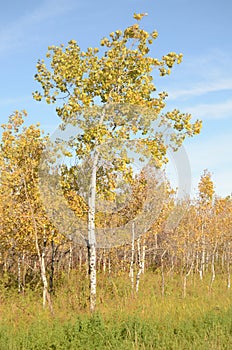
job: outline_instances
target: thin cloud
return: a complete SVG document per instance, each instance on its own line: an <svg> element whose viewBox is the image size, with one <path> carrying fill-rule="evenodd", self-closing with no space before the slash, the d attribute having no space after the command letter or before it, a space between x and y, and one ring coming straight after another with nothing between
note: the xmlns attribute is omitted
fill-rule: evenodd
<svg viewBox="0 0 232 350"><path fill-rule="evenodd" d="M189 107L188 110L191 114L195 115L199 118L201 118L204 120L218 120L230 118L232 117L232 100L228 100L224 102L217 103L199 104L193 107Z"/></svg>
<svg viewBox="0 0 232 350"><path fill-rule="evenodd" d="M26 102L30 101L31 97L32 96L21 96L23 97L9 98L0 98L0 107L10 106L15 105Z"/></svg>
<svg viewBox="0 0 232 350"><path fill-rule="evenodd" d="M223 91L228 91L232 90L232 78L231 59L228 53L226 53L220 50L211 50L211 51L198 56L190 56L186 57L177 72L171 84L175 83L175 88L171 88L168 90L170 99L174 100L179 99L187 99L194 97L201 96L212 92Z"/></svg>
<svg viewBox="0 0 232 350"><path fill-rule="evenodd" d="M48 0L44 2L44 3L28 16L28 19L27 19L29 23L35 23L35 22L39 23L45 20L49 19L54 18L72 10L76 5L74 2L65 0L58 0L60 1L54 0Z"/></svg>
<svg viewBox="0 0 232 350"><path fill-rule="evenodd" d="M197 84L189 89L190 88L175 90L169 90L169 99L175 99L182 98L199 96L212 92L221 91L232 90L232 78L227 78L229 79L222 79L219 81L207 81L207 80L200 84Z"/></svg>
<svg viewBox="0 0 232 350"><path fill-rule="evenodd" d="M30 41L30 33L33 33L36 26L47 20L56 18L64 14L69 12L78 6L78 2L65 0L46 0L39 6L33 11L27 15L22 17L18 20L8 24L9 25L0 31L0 42L1 40L0 52L3 53L10 49L20 47L24 45L26 40L26 42ZM32 34L31 37L32 40Z"/></svg>

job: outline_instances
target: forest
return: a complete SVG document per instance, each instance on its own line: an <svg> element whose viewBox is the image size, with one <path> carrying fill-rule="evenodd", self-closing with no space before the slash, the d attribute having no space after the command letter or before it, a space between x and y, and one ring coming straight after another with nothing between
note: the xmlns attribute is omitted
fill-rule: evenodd
<svg viewBox="0 0 232 350"><path fill-rule="evenodd" d="M1 125L0 158L0 303L1 310L0 327L0 349L7 349L229 349L232 343L231 274L232 252L232 196L221 197L217 195L210 170L204 170L199 180L196 198L177 197L177 189L173 189L162 168L168 160L168 147L177 151L187 137L197 137L201 129L201 120L192 121L192 116L176 110L165 112L166 92L157 93L152 74L155 69L161 77L170 75L173 65L181 63L182 55L171 52L160 59L149 57L149 47L157 37L157 32L148 33L138 25L145 14L134 14L135 24L122 31L117 30L101 41L100 48L88 48L84 53L73 39L66 46L50 46L45 60L38 60L35 79L43 89L33 93L34 99L54 105L61 121L60 129L65 131L70 125L74 128L68 140L53 140L36 124L31 124L26 110L13 112L6 123ZM140 155L140 170L135 172L132 151ZM74 156L76 163L71 162Z"/></svg>

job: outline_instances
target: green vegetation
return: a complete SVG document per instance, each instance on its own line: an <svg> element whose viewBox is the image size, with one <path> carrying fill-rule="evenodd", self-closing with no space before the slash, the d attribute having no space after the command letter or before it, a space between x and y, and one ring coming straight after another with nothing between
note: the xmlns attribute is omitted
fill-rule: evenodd
<svg viewBox="0 0 232 350"><path fill-rule="evenodd" d="M215 281L213 291L208 288L207 277L201 282L198 277L191 276L189 280L189 287L186 298L182 298L182 282L180 278L170 277L168 281L165 296L161 296L160 275L156 272L146 272L141 281L141 289L137 295L133 295L130 290L127 275L122 276L99 275L99 292L98 309L96 313L91 315L87 312L86 297L88 287L85 279L77 271L74 276L65 277L53 296L54 316L41 308L39 296L26 290L24 295L18 294L10 290L1 293L0 350L14 350L84 349L88 350L95 349L189 349L231 349L232 341L232 308L230 302L232 294L221 276ZM82 289L82 298L79 296Z"/></svg>

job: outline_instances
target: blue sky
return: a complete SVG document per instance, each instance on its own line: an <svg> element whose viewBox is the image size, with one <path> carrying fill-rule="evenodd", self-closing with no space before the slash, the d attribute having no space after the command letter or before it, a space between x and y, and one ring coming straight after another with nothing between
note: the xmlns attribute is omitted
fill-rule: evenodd
<svg viewBox="0 0 232 350"><path fill-rule="evenodd" d="M91 0L42 0L38 2L27 0L9 0L1 4L0 21L0 113L1 123L5 122L7 118L14 110L26 109L29 114L28 123L40 122L42 127L45 131L52 132L57 125L59 121L54 112L54 107L32 101L32 91L40 88L33 78L36 71L36 63L39 58L44 58L49 45L65 44L71 39L75 39L83 49L89 46L98 46L100 39L116 29L122 29L133 23L132 17L134 12L147 12L148 16L143 19L142 24L147 31L157 29L160 37L155 41L151 55L158 58L171 51L180 52L184 54L183 64L176 66L170 77L158 78L155 82L158 90L165 90L170 94L166 104L168 109L177 108L184 112L191 112L195 118L200 118L204 121L201 135L185 142L185 148L190 162L192 173L192 192L195 193L200 176L206 168L211 172L217 194L223 196L231 194L232 162L231 152L232 146L232 67L231 63L232 49L231 42L232 26L231 22L232 4L230 0L213 1L207 0L165 0L120 0L111 2L104 0L95 1ZM170 163L167 171L175 184L175 164Z"/></svg>

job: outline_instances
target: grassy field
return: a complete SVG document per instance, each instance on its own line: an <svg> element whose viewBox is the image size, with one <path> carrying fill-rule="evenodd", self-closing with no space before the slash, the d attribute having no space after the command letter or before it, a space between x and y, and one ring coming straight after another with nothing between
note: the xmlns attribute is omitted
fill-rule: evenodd
<svg viewBox="0 0 232 350"><path fill-rule="evenodd" d="M217 277L212 288L209 288L209 279L199 280L198 276L189 279L186 298L183 298L182 287L182 281L180 277L168 278L164 296L161 296L160 275L148 272L142 277L140 290L137 295L133 295L128 277L100 275L98 279L98 309L94 315L89 315L87 299L88 284L85 278L77 273L68 279L64 277L57 288L53 297L54 315L50 314L48 310L43 310L41 304L41 296L39 291L25 291L25 295L19 295L11 290L1 290L0 350L38 350L79 349L88 350L97 349L101 350L106 349L199 349L232 349L232 292L227 289L223 276Z"/></svg>

